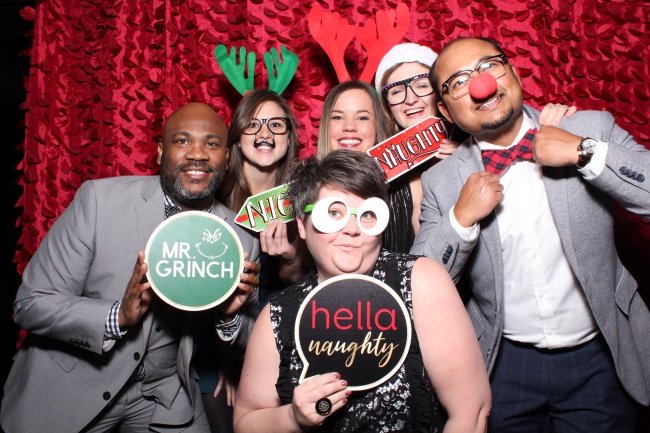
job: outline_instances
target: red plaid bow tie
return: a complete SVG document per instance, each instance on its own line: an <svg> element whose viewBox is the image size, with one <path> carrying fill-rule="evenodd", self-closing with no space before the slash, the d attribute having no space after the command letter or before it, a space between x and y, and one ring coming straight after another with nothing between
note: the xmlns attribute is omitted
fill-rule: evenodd
<svg viewBox="0 0 650 433"><path fill-rule="evenodd" d="M494 150L483 150L481 153L482 159L488 172L499 174L503 172L518 156L523 160L533 161L532 150L532 142L534 135L539 131L535 128L530 128L520 142L511 148Z"/></svg>

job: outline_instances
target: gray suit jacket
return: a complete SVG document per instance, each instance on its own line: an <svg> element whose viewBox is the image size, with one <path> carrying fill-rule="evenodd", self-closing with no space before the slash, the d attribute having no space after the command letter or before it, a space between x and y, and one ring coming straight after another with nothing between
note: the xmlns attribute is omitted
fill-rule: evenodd
<svg viewBox="0 0 650 433"><path fill-rule="evenodd" d="M31 332L17 354L5 385L1 411L1 426L8 432L79 431L95 417L118 393L128 380L145 351L154 319L152 309L146 313L139 325L131 327L124 338L115 342L111 350L103 353L102 346L105 324L110 309L115 301L121 300L133 271L138 250L144 250L151 234L164 219L164 197L158 176L135 177L127 176L85 182L77 192L74 200L52 226L25 270L22 284L17 293L14 310L16 324ZM161 384L163 401L154 412L151 420L162 424L184 423L192 419L197 386L195 374L189 366L195 345L194 334L201 314L175 311L171 313L179 320L181 330L177 360L178 378ZM241 356L252 326L257 307L257 289L245 309L243 324L236 341L220 344L234 356ZM259 242L234 223L234 213L220 203L213 207L213 213L231 223L251 261L259 261Z"/></svg>
<svg viewBox="0 0 650 433"><path fill-rule="evenodd" d="M571 117L563 119L560 127L575 134L608 142L606 165L602 174L587 182L574 166L556 168L544 166L543 175L551 211L560 235L564 251L575 275L583 288L596 321L611 350L618 375L625 388L636 401L648 405L650 401L650 313L637 291L637 283L619 260L614 242L614 222L612 207L615 200L632 212L650 220L650 152L635 142L631 136L615 124L613 117L608 112L580 111ZM421 227L410 252L429 256L444 265L459 286L477 335L489 372L491 372L499 348L503 324L503 290L504 278L499 228L494 212L480 222L480 234L476 242L466 242L459 238L450 222L449 215L467 178L473 173L485 170L478 147L469 139L451 156L424 173L422 179L424 198L422 204ZM525 110L539 129L539 112L525 106Z"/></svg>

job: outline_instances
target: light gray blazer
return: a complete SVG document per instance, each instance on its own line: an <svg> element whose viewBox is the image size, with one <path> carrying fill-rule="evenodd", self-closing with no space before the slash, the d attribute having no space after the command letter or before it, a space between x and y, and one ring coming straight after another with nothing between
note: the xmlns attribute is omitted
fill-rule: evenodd
<svg viewBox="0 0 650 433"><path fill-rule="evenodd" d="M617 373L624 387L635 400L645 405L650 404L650 313L637 291L637 283L619 260L614 242L614 220L611 209L615 202L650 221L650 151L635 142L629 134L615 124L614 118L608 112L580 111L573 116L562 120L560 127L575 134L609 142L605 169L596 179L587 182L574 166L556 168L544 167L542 171L551 211L560 235L564 251L573 270L585 293L596 321L612 353ZM485 170L478 147L469 139L451 156L432 167L422 177L424 196L422 204L421 227L410 253L426 255L444 265L456 283L462 278L461 293L475 330L490 373L499 348L503 324L503 292L504 278L499 228L494 212L480 222L480 234L476 242L466 242L459 238L450 222L449 215L467 178L473 173ZM524 110L539 129L539 112L525 105Z"/></svg>
<svg viewBox="0 0 650 433"><path fill-rule="evenodd" d="M15 322L31 333L18 352L5 385L1 411L1 425L8 432L46 432L81 431L115 396L125 384L144 353L153 322L153 312L148 311L138 326L131 327L124 338L115 342L110 351L102 352L102 346L105 324L109 311L115 301L121 300L133 271L139 250L144 250L151 234L164 219L164 197L158 176L126 176L85 182L78 190L73 201L52 226L25 270L14 306ZM192 328L201 314L177 311L183 329L177 357L177 366L182 388L174 377L176 389L163 389L161 395L168 400L153 412L152 421L174 424L192 420L197 387L195 373L189 367L195 344ZM233 356L241 356L256 314L258 293L256 289L244 311L243 324L235 342L229 343L221 342L221 347ZM250 260L259 262L259 242L234 223L234 213L219 203L212 212L230 223L237 233ZM177 398L182 394L190 397Z"/></svg>

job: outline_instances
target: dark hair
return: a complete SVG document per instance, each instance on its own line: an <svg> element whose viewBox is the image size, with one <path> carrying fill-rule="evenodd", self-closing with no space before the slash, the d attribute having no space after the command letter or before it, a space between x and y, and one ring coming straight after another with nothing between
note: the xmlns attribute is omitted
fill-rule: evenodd
<svg viewBox="0 0 650 433"><path fill-rule="evenodd" d="M481 40L487 42L493 46L500 54L505 54L505 53L497 41L493 39L485 37L459 37L447 43L440 52L438 58L434 62L431 67L429 71L429 79L432 86L439 101L442 101L441 96L441 90L435 74L435 70L440 57L447 48L451 45L458 41L468 39L472 39Z"/></svg>
<svg viewBox="0 0 650 433"><path fill-rule="evenodd" d="M361 90L367 93L371 99L375 113L375 144L383 141L390 137L389 123L383 112L379 98L375 88L366 82L357 80L349 80L341 83L335 86L327 95L323 104L320 122L317 149L317 156L322 157L330 152L330 140L329 129L331 114L335 104L340 96L346 91L356 89Z"/></svg>
<svg viewBox="0 0 650 433"><path fill-rule="evenodd" d="M294 165L290 177L291 182L287 195L294 209L296 216L305 220L304 206L314 204L322 187L327 186L334 187L351 193L365 199L372 197L378 197L387 202L388 198L386 176L377 162L367 154L346 149L340 149L329 153L322 158L313 156Z"/></svg>
<svg viewBox="0 0 650 433"><path fill-rule="evenodd" d="M223 185L220 189L222 193L221 199L228 208L237 212L252 193L250 187L243 170L244 156L238 144L245 129L260 107L267 102L274 102L280 106L289 120L288 129L288 147L286 155L279 161L276 176L276 186L285 183L292 163L297 157L299 145L297 130L299 124L293 112L284 98L272 91L265 89L256 89L245 96L235 110L228 133L227 145L229 149L228 170Z"/></svg>

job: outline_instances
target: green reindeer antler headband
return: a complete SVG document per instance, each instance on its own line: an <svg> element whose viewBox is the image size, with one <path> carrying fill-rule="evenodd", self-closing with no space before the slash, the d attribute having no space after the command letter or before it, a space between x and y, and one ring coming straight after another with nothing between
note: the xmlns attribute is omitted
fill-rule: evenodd
<svg viewBox="0 0 650 433"><path fill-rule="evenodd" d="M229 54L225 45L221 44L215 48L214 54L217 62L223 71L225 76L240 94L244 96L249 92L255 89L254 82L254 71L256 60L256 56L254 52L246 53L245 47L239 47L239 63L237 60L237 54L236 47L231 47ZM284 46L280 46L281 58L275 48L271 48L270 53L266 51L263 55L268 77L269 89L280 95L286 88L296 73L299 61L297 55Z"/></svg>

